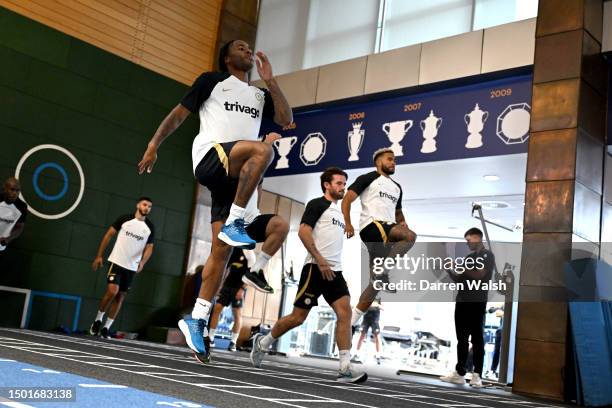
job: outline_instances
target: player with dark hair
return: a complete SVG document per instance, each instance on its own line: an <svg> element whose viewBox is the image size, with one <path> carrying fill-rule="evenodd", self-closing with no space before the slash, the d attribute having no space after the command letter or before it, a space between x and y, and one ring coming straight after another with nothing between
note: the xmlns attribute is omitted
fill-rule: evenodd
<svg viewBox="0 0 612 408"><path fill-rule="evenodd" d="M254 366L260 367L267 351L276 339L304 322L312 308L318 304L318 298L322 295L337 315L336 340L339 351L339 364L338 381L355 383L367 381L367 374L356 370L350 365L351 333L350 322L351 318L350 295L346 282L342 274L341 257L343 244L344 226L340 209L337 202L344 197L347 175L343 170L335 167L326 170L321 176L321 184L324 195L308 202L301 220L299 236L308 253L300 278L299 287L294 303L293 311L276 322L271 331L266 335L258 334L254 335L251 359Z"/></svg>
<svg viewBox="0 0 612 408"><path fill-rule="evenodd" d="M4 182L2 191L0 194L0 254L5 250L8 244L20 236L24 229L28 211L26 203L19 198L21 187L19 182L15 177L10 177Z"/></svg>
<svg viewBox="0 0 612 408"><path fill-rule="evenodd" d="M483 289L469 289L467 282L471 281L490 282L495 266L495 259L493 253L486 249L482 241L483 233L479 228L471 228L463 234L467 244L472 252L465 257L472 258L473 262L466 263L474 266L460 273L450 268L447 272L453 281L463 283L463 288L457 292L454 316L457 340L457 363L454 371L448 375L440 377L441 381L459 384L465 384L466 365L469 351L469 340L472 345L474 372L469 384L477 389L482 387L482 375L485 351L484 336L484 322L488 297L488 291Z"/></svg>
<svg viewBox="0 0 612 408"><path fill-rule="evenodd" d="M399 254L404 254L413 246L416 240L416 235L408 226L402 211L402 187L390 177L395 171L395 156L391 148L383 148L374 152L373 159L376 166L376 170L360 176L350 185L342 203L342 209L346 226L346 232L348 239L355 235L355 231L350 217L351 205L359 196L361 200L360 236L368 249L371 263L375 257L394 257ZM358 304L353 308L352 321L352 326L356 325L360 318L365 314L378 293L373 284L373 280L377 279L383 282L388 281L388 275L378 276L371 275L371 281L360 296Z"/></svg>
<svg viewBox="0 0 612 408"><path fill-rule="evenodd" d="M107 289L99 304L97 315L89 330L90 335L99 335L105 338L109 338L109 331L112 324L119 312L136 274L140 273L152 255L154 243L154 224L147 218L152 208L152 200L148 197L140 197L137 202L135 213L128 214L120 216L108 229L100 244L91 268L95 271L102 266L104 254L112 238L117 236L112 252L108 258L109 264L107 275ZM103 327L102 321L109 304L110 308Z"/></svg>
<svg viewBox="0 0 612 408"><path fill-rule="evenodd" d="M250 249L268 233L268 223L262 222L249 234L246 219L249 206L253 199L254 193L274 155L271 143L281 136L274 133L267 135L263 142L258 140L262 118L272 119L280 126L287 126L293 121L292 111L274 77L268 57L262 52L256 52L257 70L261 79L266 83L267 89L262 89L249 85L248 74L254 66L255 57L246 41L233 40L221 48L219 55L219 72L207 72L200 75L180 102L164 119L150 141L138 168L139 174L152 171L160 144L180 126L191 113L199 115L200 130L193 142L192 157L194 174L199 183L211 190L212 204L211 208L212 240L211 252L203 269L201 290L190 317L180 320L179 327L185 336L187 343L199 361L206 363L210 360L208 336L204 333L210 313L211 303L221 287L223 274L233 246ZM262 272L256 281L250 281L266 291L270 290ZM274 253L262 251L258 256L267 258L258 263L261 267Z"/></svg>

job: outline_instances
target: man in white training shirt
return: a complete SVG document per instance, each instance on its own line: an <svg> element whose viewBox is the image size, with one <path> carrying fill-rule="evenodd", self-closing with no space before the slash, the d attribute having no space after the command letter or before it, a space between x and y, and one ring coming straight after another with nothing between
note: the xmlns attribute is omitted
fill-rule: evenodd
<svg viewBox="0 0 612 408"><path fill-rule="evenodd" d="M210 359L208 336L204 335L213 300L221 287L223 274L233 246L253 250L257 241L247 230L246 223L248 204L274 155L271 143L281 135L270 133L263 142L258 140L262 116L271 119L280 126L288 126L293 120L292 111L274 77L270 63L265 53L257 52L257 70L261 79L266 83L266 90L249 85L248 74L254 66L254 56L248 44L241 40L232 40L220 49L218 65L221 72L208 72L199 76L181 101L162 122L150 141L138 168L139 173L151 172L157 157L157 151L162 142L182 124L190 113L199 114L200 130L193 143L192 156L194 173L199 183L211 190L212 202L211 210L212 236L211 252L202 271L202 285L191 316L179 321L179 326L195 356L201 363L208 363ZM262 272L256 281L250 281L264 291L270 291ZM261 252L258 272L274 253Z"/></svg>
<svg viewBox="0 0 612 408"><path fill-rule="evenodd" d="M8 244L20 236L24 229L28 211L27 206L19 197L21 189L19 181L15 177L10 177L4 183L2 193L0 193L0 256L6 248Z"/></svg>
<svg viewBox="0 0 612 408"><path fill-rule="evenodd" d="M93 262L92 267L95 271L102 266L105 251L113 236L118 235L112 251L108 258L109 266L107 274L107 290L100 302L96 318L90 328L89 333L95 336L99 335L105 338L110 338L109 330L119 311L131 285L135 274L140 273L151 256L153 251L154 239L154 225L147 217L152 208L152 200L147 197L141 197L137 203L135 213L128 214L120 216L109 228L100 243L96 257ZM110 307L104 326L102 326L102 319L110 303Z"/></svg>
<svg viewBox="0 0 612 408"><path fill-rule="evenodd" d="M251 360L254 366L260 367L266 352L276 339L304 322L312 308L318 304L318 298L322 295L337 315L336 340L339 351L339 364L338 381L343 382L359 383L367 380L367 373L354 370L350 363L351 335L350 321L351 317L350 296L346 282L342 274L341 258L344 234L343 216L337 201L344 197L347 175L342 169L332 167L325 170L321 176L321 185L324 195L308 202L303 215L298 235L308 252L300 279L292 313L278 320L268 335L257 334L254 336Z"/></svg>
<svg viewBox="0 0 612 408"><path fill-rule="evenodd" d="M416 239L416 234L408 228L402 210L402 187L390 177L395 171L395 158L392 148L382 148L373 153L373 160L376 166L376 170L358 177L348 190L342 202L342 209L346 226L346 233L348 238L353 237L355 233L350 214L352 203L359 197L361 201L360 236L368 249L371 263L375 257L394 257L399 254L404 254L413 246ZM360 296L359 302L353 310L351 323L353 327L367 311L378 293L373 284L373 280L379 280L384 284L388 282L388 275L379 276L371 276L371 281Z"/></svg>

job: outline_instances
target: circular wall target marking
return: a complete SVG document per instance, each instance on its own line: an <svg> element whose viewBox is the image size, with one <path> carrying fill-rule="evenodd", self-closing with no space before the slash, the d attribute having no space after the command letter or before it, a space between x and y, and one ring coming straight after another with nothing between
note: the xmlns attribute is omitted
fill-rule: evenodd
<svg viewBox="0 0 612 408"><path fill-rule="evenodd" d="M68 177L64 168L56 163L45 163L36 167L33 180L36 193L42 198L49 201L59 200L65 195L68 188ZM73 154L69 151L61 146L50 144L43 144L34 147L25 153L18 162L15 172L15 178L19 179L20 173L25 162L30 156L39 151L48 149L58 151L70 158L75 165L78 171L80 179L80 186L78 195L74 203L66 210L57 214L45 214L31 207L21 192L20 197L28 206L28 210L35 215L44 219L59 219L64 217L71 213L79 204L82 198L84 192L85 182L84 174L81 165ZM57 170L62 174L64 182L62 189L58 194L52 196L43 193L38 186L38 178L40 174L45 168L53 168Z"/></svg>

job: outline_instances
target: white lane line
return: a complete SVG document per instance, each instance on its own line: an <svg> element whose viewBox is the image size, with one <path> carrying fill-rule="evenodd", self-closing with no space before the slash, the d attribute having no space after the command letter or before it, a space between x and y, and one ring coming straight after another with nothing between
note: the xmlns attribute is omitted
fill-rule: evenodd
<svg viewBox="0 0 612 408"><path fill-rule="evenodd" d="M7 406L5 407L20 408L34 408L33 406L24 404L18 402L5 400L6 399L0 399L0 405Z"/></svg>
<svg viewBox="0 0 612 408"><path fill-rule="evenodd" d="M194 374L174 373L153 372L143 372L140 374L153 375L161 375L189 377L196 377L203 378L210 377L215 378L214 376L203 374Z"/></svg>
<svg viewBox="0 0 612 408"><path fill-rule="evenodd" d="M70 357L56 356L59 358L77 362L96 366L100 366L116 370L123 371L134 374L138 374L153 378L180 383L193 386L193 383L171 378L148 374L143 374L143 372L136 372L119 367L109 366L103 366L98 363L90 361L80 361ZM270 399L224 389L215 385L213 386L202 386L200 387L227 393L245 397L268 401ZM303 396L308 397L321 398L321 400L328 400L328 398L301 392L287 390L280 388L266 386L268 390L273 390L278 392ZM220 377L216 376L220 379L231 382L235 382L247 385L251 385L261 389L260 385L243 381ZM0 337L0 346L3 346L17 349L21 349L21 347L10 345L5 345L3 341L5 337ZM174 369L158 366L151 366L158 368L171 370L176 372L191 373L185 370ZM376 408L376 407L359 403L345 402L346 404L371 408ZM39 344L34 342L27 342L31 348ZM33 353L47 355L47 354L33 350L26 350ZM140 362L123 359L124 361L138 364ZM67 349L62 349L73 354L74 350ZM96 355L94 352L89 355Z"/></svg>
<svg viewBox="0 0 612 408"><path fill-rule="evenodd" d="M77 384L81 387L86 388L107 388L120 389L124 389L128 388L127 386L114 384L92 384L84 383L82 384Z"/></svg>
<svg viewBox="0 0 612 408"><path fill-rule="evenodd" d="M16 362L16 360L6 359L0 359L0 362Z"/></svg>
<svg viewBox="0 0 612 408"><path fill-rule="evenodd" d="M28 334L34 336L66 342L82 344L86 343L93 347L105 348L115 350L120 349L125 352L150 355L157 352L136 347L104 343L80 339L60 335L12 329L3 329L19 334ZM400 381L387 380L386 383L409 388L415 388L443 394L461 394L467 398L486 401L490 395L485 393L467 392L428 385L417 384ZM305 375L298 379L284 378L290 381L313 383L330 388L339 388L336 381L330 380L323 380L318 377L310 377ZM380 397L397 398L390 395L395 390L382 388L378 389L379 393L361 389L356 385L351 391L373 395ZM251 373L278 378L279 376L285 376L285 372L273 370L249 368ZM200 365L190 357L183 357L168 353L158 353L166 359ZM523 401L506 397L496 397L496 402L504 402L521 406L528 404L538 404L531 401ZM429 398L451 404L468 404L471 402L454 400L433 396L428 396ZM244 372L245 366L227 363L228 367L222 367L227 370ZM293 366L287 365L294 370L311 372L307 367ZM179 352L185 352L169 346L163 348ZM418 402L438 406L439 404L414 400ZM562 408L550 404L547 408ZM416 399L424 396L413 394ZM329 381L330 384L321 383L321 381ZM208 367L218 367L217 363ZM241 358L246 361L246 358Z"/></svg>
<svg viewBox="0 0 612 408"><path fill-rule="evenodd" d="M281 401L284 402L303 402L318 403L322 402L323 403L344 403L344 401L338 400L322 400L302 399L280 399L274 398L276 399L270 399L277 402Z"/></svg>
<svg viewBox="0 0 612 408"><path fill-rule="evenodd" d="M272 387L266 386L256 386L234 385L226 385L214 384L200 383L196 383L198 384L193 384L200 387L221 387L226 388L257 389L273 389Z"/></svg>
<svg viewBox="0 0 612 408"><path fill-rule="evenodd" d="M389 398L436 406L441 405L438 403L423 401L419 395L418 399L410 400L405 396L401 397L390 394L397 391L380 388L372 390L363 390L356 387L350 387L350 390L357 393L372 395L378 397ZM316 381L316 385L331 388L339 388L337 381L327 380L335 385L321 383L322 379L318 377L312 377L304 376L307 380L288 378L285 380L311 384ZM277 378L285 373L267 369L253 369L250 370L254 374L258 374L265 376ZM134 347L123 346L122 351L133 353L142 354L149 351ZM467 402L435 397L432 396L431 399L444 403L457 404L464 404ZM241 365L235 365L235 367L220 367L216 364L208 367L227 369L227 370L244 372L245 367ZM54 339L67 342L75 342L81 344L84 342L73 339L59 336ZM31 333L44 338L48 336L37 333ZM347 404L356 405L363 405L358 403L346 402ZM192 359L188 362L200 365ZM94 347L105 347L99 344L95 344ZM156 378L163 378L160 376L153 376ZM111 347L107 347L114 350L117 348ZM483 404L478 406L486 408ZM311 371L307 367L305 371Z"/></svg>

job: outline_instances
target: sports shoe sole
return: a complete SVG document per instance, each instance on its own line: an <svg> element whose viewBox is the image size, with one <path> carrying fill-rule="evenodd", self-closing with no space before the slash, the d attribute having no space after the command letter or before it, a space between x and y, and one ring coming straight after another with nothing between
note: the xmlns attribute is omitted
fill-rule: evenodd
<svg viewBox="0 0 612 408"><path fill-rule="evenodd" d="M195 356L198 361L204 362L205 359L207 363L211 359L209 358L205 358L205 355L203 353L199 353L196 349L191 340L191 336L189 332L189 329L187 325L184 321L185 320L181 320L178 322L178 326L184 336L188 346L193 352Z"/></svg>
<svg viewBox="0 0 612 408"><path fill-rule="evenodd" d="M202 353L198 353L192 350L195 358L198 362L205 364L209 364L211 360L210 355L210 354L207 355Z"/></svg>
<svg viewBox="0 0 612 408"><path fill-rule="evenodd" d="M252 281L245 275L241 278L243 282L252 286L258 291L264 293L273 294L274 292L274 290L273 289L269 291L263 289L257 285Z"/></svg>
<svg viewBox="0 0 612 408"><path fill-rule="evenodd" d="M222 231L218 234L218 238L222 241L231 246L234 247L245 249L251 249L255 248L256 243L247 243L243 242L235 241L230 238Z"/></svg>
<svg viewBox="0 0 612 408"><path fill-rule="evenodd" d="M356 384L363 383L367 381L368 377L367 373L363 372L359 377L349 379L348 377L342 377L338 379L338 382L347 383L351 383Z"/></svg>
<svg viewBox="0 0 612 408"><path fill-rule="evenodd" d="M460 385L464 385L466 383L465 379L456 379L452 380L448 379L444 379L440 378L441 381L448 383Z"/></svg>
<svg viewBox="0 0 612 408"><path fill-rule="evenodd" d="M249 358L251 362L254 367L259 368L262 366L263 359L257 365L254 359L255 347L256 343L261 336L263 336L262 334L258 333L253 336L252 340L253 342L253 346L250 353Z"/></svg>

